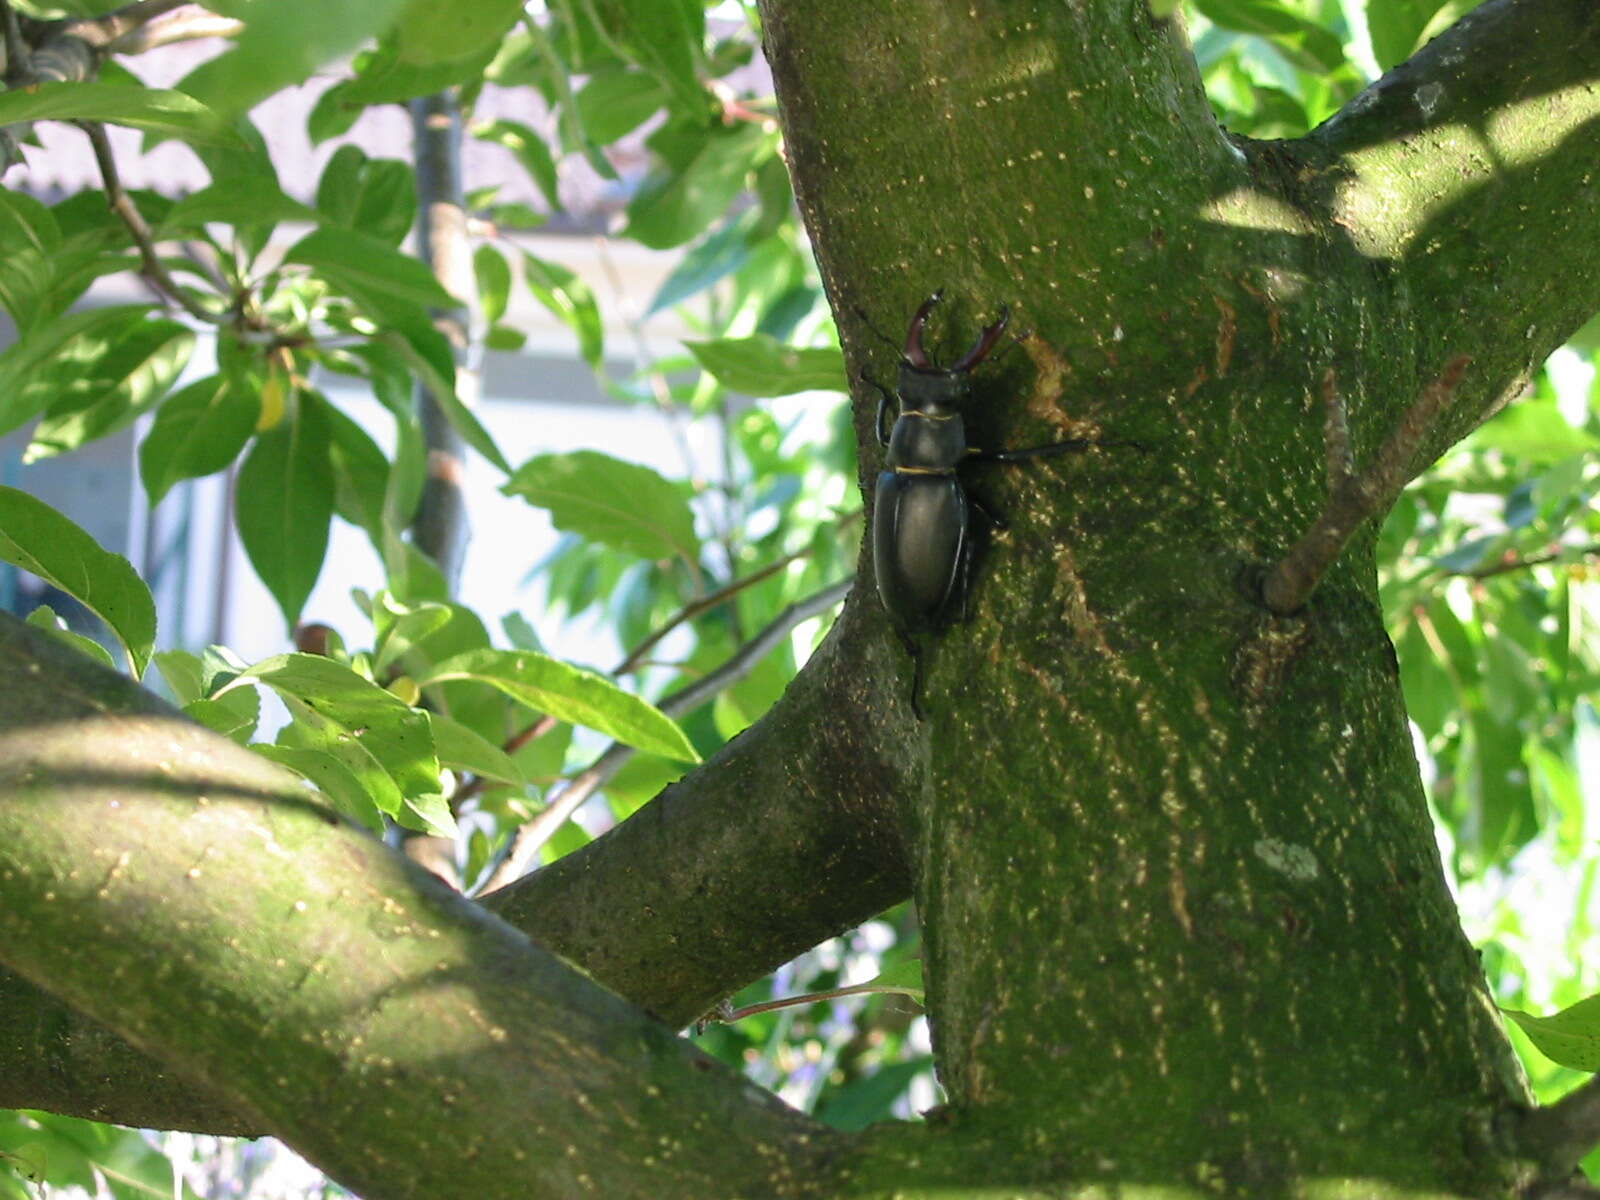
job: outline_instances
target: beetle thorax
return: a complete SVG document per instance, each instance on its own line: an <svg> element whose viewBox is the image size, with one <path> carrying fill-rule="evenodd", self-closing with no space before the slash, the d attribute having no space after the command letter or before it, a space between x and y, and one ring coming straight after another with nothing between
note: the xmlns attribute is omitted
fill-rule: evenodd
<svg viewBox="0 0 1600 1200"><path fill-rule="evenodd" d="M942 404L904 408L891 433L887 460L893 469L952 471L965 455L965 436L963 422L958 412Z"/></svg>

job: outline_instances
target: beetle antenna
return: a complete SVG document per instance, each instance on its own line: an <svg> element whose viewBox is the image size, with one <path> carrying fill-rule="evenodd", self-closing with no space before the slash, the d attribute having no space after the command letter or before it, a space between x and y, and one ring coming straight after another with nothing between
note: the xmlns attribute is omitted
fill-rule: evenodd
<svg viewBox="0 0 1600 1200"><path fill-rule="evenodd" d="M1001 336L1009 319L1009 306L1002 306L999 318L996 322L983 330L978 340L963 358L949 369L951 373L964 373L970 371L986 359Z"/></svg>
<svg viewBox="0 0 1600 1200"><path fill-rule="evenodd" d="M943 288L937 290L921 304L914 315L909 328L903 352L903 359L912 366L920 370L932 370L936 369L929 359L922 342L923 330L928 316L932 309L942 298Z"/></svg>

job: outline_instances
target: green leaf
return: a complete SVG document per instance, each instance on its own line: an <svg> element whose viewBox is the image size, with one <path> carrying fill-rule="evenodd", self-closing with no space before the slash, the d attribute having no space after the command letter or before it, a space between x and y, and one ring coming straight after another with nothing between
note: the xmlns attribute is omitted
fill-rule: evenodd
<svg viewBox="0 0 1600 1200"><path fill-rule="evenodd" d="M381 239L353 228L315 230L289 248L283 261L308 266L338 290L360 301L373 300L378 310L374 315L384 316L384 301L392 300L426 308L453 309L461 303L444 290L426 264L399 251Z"/></svg>
<svg viewBox="0 0 1600 1200"><path fill-rule="evenodd" d="M749 260L751 252L750 234L754 224L750 213L729 221L686 254L658 289L645 314L649 317L699 293L741 267Z"/></svg>
<svg viewBox="0 0 1600 1200"><path fill-rule="evenodd" d="M139 450L141 476L153 507L179 481L204 476L223 469L244 449L260 417L260 398L223 374L202 379L171 396L161 405Z"/></svg>
<svg viewBox="0 0 1600 1200"><path fill-rule="evenodd" d="M1276 0L1194 0L1195 8L1216 24L1224 28L1265 36L1303 68L1312 71L1335 71L1346 64L1341 40L1329 29L1294 12Z"/></svg>
<svg viewBox="0 0 1600 1200"><path fill-rule="evenodd" d="M494 60L497 47L490 45L463 56L424 64L403 58L393 36L385 38L376 50L358 55L356 76L340 86L338 101L345 106L403 103L461 86L464 92L481 85L485 72Z"/></svg>
<svg viewBox="0 0 1600 1200"><path fill-rule="evenodd" d="M329 223L378 238L393 248L399 246L413 229L416 219L416 185L414 172L408 164L398 160L369 158L357 145L345 144L336 151L320 177L316 198L317 209Z"/></svg>
<svg viewBox="0 0 1600 1200"><path fill-rule="evenodd" d="M776 136L748 123L732 129L695 130L682 135L689 147L677 162L668 161L646 178L628 207L627 235L652 249L667 249L689 241L724 214L743 188L751 171L776 150Z"/></svg>
<svg viewBox="0 0 1600 1200"><path fill-rule="evenodd" d="M55 263L63 239L52 210L24 193L0 190L0 301L24 332L35 318L40 298L48 292L56 277Z"/></svg>
<svg viewBox="0 0 1600 1200"><path fill-rule="evenodd" d="M521 16L524 0L455 0L446 7L433 0L409 0L400 16L395 30L397 51L403 60L423 65L462 58L494 48Z"/></svg>
<svg viewBox="0 0 1600 1200"><path fill-rule="evenodd" d="M1422 34L1435 14L1445 5L1446 0L1380 0L1366 4L1365 16L1374 57L1380 69L1385 71L1408 58L1418 47Z"/></svg>
<svg viewBox="0 0 1600 1200"><path fill-rule="evenodd" d="M593 450L536 456L520 466L501 490L507 494L523 496L529 503L548 510L555 528L653 561L677 555L690 563L698 562L699 550L692 511L679 488L648 467L622 461Z"/></svg>
<svg viewBox="0 0 1600 1200"><path fill-rule="evenodd" d="M185 714L216 732L242 745L248 744L259 722L260 697L253 689L241 688L228 692L219 698L200 698L184 706Z"/></svg>
<svg viewBox="0 0 1600 1200"><path fill-rule="evenodd" d="M280 735L279 744L324 750L332 754L357 776L379 809L394 818L408 798L437 792L439 767L427 714L413 709L345 665L319 655L289 654L270 658L249 668L216 693L217 698L251 681L261 681L278 693L295 717L294 734Z"/></svg>
<svg viewBox="0 0 1600 1200"><path fill-rule="evenodd" d="M75 449L124 426L166 393L187 364L197 339L191 329L175 321L157 319L136 322L111 344L78 339L77 346L101 351L85 361L61 358L33 382L56 393L25 452L24 462L33 462Z"/></svg>
<svg viewBox="0 0 1600 1200"><path fill-rule="evenodd" d="M57 395L54 381L72 365L95 361L109 354L113 343L130 327L146 318L153 310L145 305L122 305L76 312L38 327L0 354L0 433L8 432L39 414Z"/></svg>
<svg viewBox="0 0 1600 1200"><path fill-rule="evenodd" d="M1583 1000L1549 1017L1538 1017L1519 1010L1502 1009L1503 1013L1517 1023L1541 1052L1558 1064L1586 1072L1600 1071L1600 994Z"/></svg>
<svg viewBox="0 0 1600 1200"><path fill-rule="evenodd" d="M917 1077L932 1070L932 1056L925 1056L917 1059L884 1064L871 1074L856 1078L828 1092L816 1110L816 1117L831 1128L847 1132L858 1132L879 1121L890 1120L893 1116L892 1106Z"/></svg>
<svg viewBox="0 0 1600 1200"><path fill-rule="evenodd" d="M503 254L494 246L485 244L479 246L474 254L474 267L479 290L480 304L484 321L491 326L497 325L506 313L512 280L511 270Z"/></svg>
<svg viewBox="0 0 1600 1200"><path fill-rule="evenodd" d="M456 390L454 366L449 345L444 336L431 326L413 326L402 332L390 332L381 336L378 343L396 352L419 376L452 425L468 443L489 461L507 473L512 469L489 433L469 407L462 402Z"/></svg>
<svg viewBox="0 0 1600 1200"><path fill-rule="evenodd" d="M787 346L762 333L742 339L723 339L684 343L702 367L730 390L757 397L770 397L814 390L848 392L842 352L836 348L803 349Z"/></svg>
<svg viewBox="0 0 1600 1200"><path fill-rule="evenodd" d="M485 778L499 780L521 786L527 784L522 771L508 755L472 729L439 713L429 713L434 741L441 764Z"/></svg>
<svg viewBox="0 0 1600 1200"><path fill-rule="evenodd" d="M32 573L75 598L102 619L121 643L136 679L142 675L152 652L156 626L155 607L149 590L125 557L103 550L88 533L53 508L17 489L0 486L0 559Z"/></svg>
<svg viewBox="0 0 1600 1200"><path fill-rule="evenodd" d="M449 623L454 613L449 605L434 603L425 603L415 606L407 605L385 589L374 597L373 618L376 631L375 672L384 673L398 661L417 650L420 643Z"/></svg>
<svg viewBox="0 0 1600 1200"><path fill-rule="evenodd" d="M348 132L365 111L367 105L351 95L353 89L351 80L343 80L326 89L318 98L306 120L307 135L313 146L318 146L332 138L339 137Z"/></svg>
<svg viewBox="0 0 1600 1200"><path fill-rule="evenodd" d="M501 623L504 633L514 647L542 652L544 648L542 642L533 626L521 612L513 612L505 615Z"/></svg>
<svg viewBox="0 0 1600 1200"><path fill-rule="evenodd" d="M635 129L666 104L668 93L658 79L640 71L615 69L594 74L574 98L579 120L588 137L596 144L608 145Z"/></svg>
<svg viewBox="0 0 1600 1200"><path fill-rule="evenodd" d="M562 207L559 196L558 178L555 160L544 140L528 125L508 120L499 119L473 127L472 133L476 138L498 144L511 152L539 189L552 210L560 211Z"/></svg>
<svg viewBox="0 0 1600 1200"><path fill-rule="evenodd" d="M364 0L359 4L331 3L326 0L248 0L224 6L247 23L231 50L201 65L182 81L181 88L226 116L239 115L286 86L306 81L320 66L356 50L363 42L382 33L393 21L407 0Z"/></svg>
<svg viewBox="0 0 1600 1200"><path fill-rule="evenodd" d="M1508 858L1538 831L1539 823L1527 770L1523 760L1523 735L1516 726L1499 723L1486 711L1469 712L1473 770L1466 783L1477 810L1476 850L1481 857L1480 870Z"/></svg>
<svg viewBox="0 0 1600 1200"><path fill-rule="evenodd" d="M383 816L359 777L337 756L325 750L287 745L258 744L249 747L255 752L284 766L312 783L336 810L379 834L384 832Z"/></svg>
<svg viewBox="0 0 1600 1200"><path fill-rule="evenodd" d="M467 652L440 663L419 683L425 687L447 681L473 681L491 686L523 704L558 719L594 729L628 745L675 760L694 762L700 759L682 731L670 718L642 699L622 690L605 677L536 652L486 649Z"/></svg>
<svg viewBox="0 0 1600 1200"><path fill-rule="evenodd" d="M904 994L920 1004L925 1004L925 989L921 959L909 959L882 972L865 986L880 992Z"/></svg>
<svg viewBox="0 0 1600 1200"><path fill-rule="evenodd" d="M580 355L592 366L599 369L603 347L603 327L592 291L575 273L560 264L542 259L530 253L523 253L523 277L531 293L544 307L571 329L578 339Z"/></svg>
<svg viewBox="0 0 1600 1200"><path fill-rule="evenodd" d="M334 502L334 482L328 452L331 430L323 409L316 405L299 405L283 422L259 436L241 466L237 482L235 520L243 546L258 575L279 604L289 627L295 624L320 572L326 549Z"/></svg>
<svg viewBox="0 0 1600 1200"><path fill-rule="evenodd" d="M454 839L459 831L455 818L449 807L448 800L439 792L405 796L404 808L397 815L398 822L406 828L417 829L441 837Z"/></svg>
<svg viewBox="0 0 1600 1200"><path fill-rule="evenodd" d="M154 655L154 662L179 705L183 706L205 696L206 692L204 667L201 659L196 655L186 651L172 650L159 652Z"/></svg>
<svg viewBox="0 0 1600 1200"><path fill-rule="evenodd" d="M95 120L133 127L164 136L173 136L186 141L224 145L238 143L238 136L219 115L191 95L178 91L88 81L82 82L50 82L0 93L0 126L39 120Z"/></svg>
<svg viewBox="0 0 1600 1200"><path fill-rule="evenodd" d="M1437 657L1417 621L1412 619L1406 625L1396 649L1401 671L1401 679L1407 712L1428 737L1438 734L1447 720L1457 714L1460 707L1455 688L1448 673Z"/></svg>
<svg viewBox="0 0 1600 1200"><path fill-rule="evenodd" d="M697 74L704 57L705 15L701 0L596 0L596 9L615 40L619 41L630 58L648 71L671 93L677 106L686 113L698 116L709 107L709 97Z"/></svg>
<svg viewBox="0 0 1600 1200"><path fill-rule="evenodd" d="M237 175L220 179L211 185L177 201L163 219L157 233L158 238L168 238L212 224L240 227L271 226L288 221L317 222L316 211L284 194L270 177L259 175Z"/></svg>
<svg viewBox="0 0 1600 1200"><path fill-rule="evenodd" d="M1530 399L1512 405L1474 432L1460 448L1467 452L1496 451L1541 463L1554 462L1573 455L1594 453L1600 446L1600 437L1574 426L1562 416L1554 400Z"/></svg>
<svg viewBox="0 0 1600 1200"><path fill-rule="evenodd" d="M110 653L97 641L71 630L65 621L48 606L40 604L26 618L26 623L45 632L59 641L88 656L105 666L115 670L115 663Z"/></svg>
<svg viewBox="0 0 1600 1200"><path fill-rule="evenodd" d="M366 532L376 545L382 546L389 468L388 458L361 426L318 393L303 393L302 402L315 404L323 409L331 434L327 448L334 481L335 510L341 518Z"/></svg>

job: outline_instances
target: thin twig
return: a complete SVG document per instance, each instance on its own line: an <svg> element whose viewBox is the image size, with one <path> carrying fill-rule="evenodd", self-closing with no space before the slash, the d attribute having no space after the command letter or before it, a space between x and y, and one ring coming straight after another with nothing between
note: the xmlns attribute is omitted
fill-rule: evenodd
<svg viewBox="0 0 1600 1200"><path fill-rule="evenodd" d="M571 779L543 812L517 830L508 853L479 891L481 895L512 883L526 872L547 840L637 752L635 748L616 741L589 767ZM658 702L657 708L673 718L691 711L744 678L787 634L804 621L826 611L845 597L855 580L843 579L788 607L719 668Z"/></svg>
<svg viewBox="0 0 1600 1200"><path fill-rule="evenodd" d="M647 654L678 626L719 606L741 592L770 577L793 563L809 556L813 550L809 547L794 552L724 586L687 603L635 647L611 672L613 676L622 676L644 663ZM840 525L860 518L862 510L858 509L840 519Z"/></svg>
<svg viewBox="0 0 1600 1200"><path fill-rule="evenodd" d="M1571 559L1585 558L1600 555L1600 543L1593 543L1583 546L1561 547L1535 555L1504 557L1494 563L1468 571L1454 573L1476 580L1481 580L1512 572Z"/></svg>
<svg viewBox="0 0 1600 1200"><path fill-rule="evenodd" d="M177 43L214 38L231 38L241 33L246 28L242 21L208 12L196 5L193 13L181 13L168 20L139 26L107 43L104 48L105 54L136 55Z"/></svg>
<svg viewBox="0 0 1600 1200"><path fill-rule="evenodd" d="M116 41L133 33L157 18L184 7L192 7L200 11L201 6L188 0L139 0L102 15L69 22L62 32L104 50Z"/></svg>
<svg viewBox="0 0 1600 1200"><path fill-rule="evenodd" d="M1391 505L1410 478L1410 467L1426 434L1451 401L1471 358L1463 355L1451 361L1405 413L1366 471L1357 472L1351 462L1345 408L1330 370L1323 378L1323 393L1326 411L1324 428L1329 495L1323 512L1283 559L1269 571L1262 585L1263 600L1270 610L1283 616L1301 609L1358 526Z"/></svg>
<svg viewBox="0 0 1600 1200"><path fill-rule="evenodd" d="M780 998L724 1011L714 1010L706 1015L706 1020L724 1023L730 1023L766 1012L859 995L884 994L906 994L902 988L888 988L876 983L869 983Z"/></svg>
<svg viewBox="0 0 1600 1200"><path fill-rule="evenodd" d="M202 307L179 287L167 271L156 250L152 231L122 185L110 144L102 123L85 121L78 123L89 137L105 185L109 206L120 217L132 236L141 258L141 273L157 292L181 307L192 316L205 323L219 325L225 323L225 318Z"/></svg>

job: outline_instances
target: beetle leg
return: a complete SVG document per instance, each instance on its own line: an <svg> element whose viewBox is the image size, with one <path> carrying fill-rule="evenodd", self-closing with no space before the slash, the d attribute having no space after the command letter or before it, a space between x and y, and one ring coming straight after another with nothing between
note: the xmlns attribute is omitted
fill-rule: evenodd
<svg viewBox="0 0 1600 1200"><path fill-rule="evenodd" d="M967 623L970 616L969 605L971 570L973 555L973 543L970 537L965 539L958 556L957 573L957 585L960 595L960 620L962 624Z"/></svg>
<svg viewBox="0 0 1600 1200"><path fill-rule="evenodd" d="M911 706L914 716L921 722L927 718L920 702L920 694L923 677L923 661L919 645L911 635L903 630L897 630L903 645L913 662L913 680L911 692Z"/></svg>
<svg viewBox="0 0 1600 1200"><path fill-rule="evenodd" d="M990 528L1004 532L1009 528L1008 524L979 501L968 491L967 496L968 503L984 520Z"/></svg>
<svg viewBox="0 0 1600 1200"><path fill-rule="evenodd" d="M887 447L889 443L889 433L886 428L885 418L890 400L894 397L894 393L875 380L863 369L860 375L862 380L877 389L880 395L876 418L876 433L880 446Z"/></svg>
<svg viewBox="0 0 1600 1200"><path fill-rule="evenodd" d="M1058 455L1083 450L1091 446L1106 446L1124 444L1096 442L1088 439L1073 439L1067 441L1052 443L1034 447L1006 450L985 451L977 448L968 447L968 457L978 461L1003 462L1019 462L1034 458Z"/></svg>

